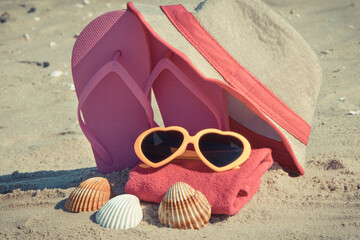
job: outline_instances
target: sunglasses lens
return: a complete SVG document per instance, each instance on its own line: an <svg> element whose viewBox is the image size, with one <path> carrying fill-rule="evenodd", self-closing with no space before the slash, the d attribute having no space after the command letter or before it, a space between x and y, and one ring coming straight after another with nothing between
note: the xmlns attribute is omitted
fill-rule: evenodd
<svg viewBox="0 0 360 240"><path fill-rule="evenodd" d="M181 145L183 141L184 137L182 133L177 131L157 131L152 133L145 137L141 145L141 148L143 153L150 162L156 163L160 162L165 159L172 155Z"/></svg>
<svg viewBox="0 0 360 240"><path fill-rule="evenodd" d="M242 142L238 138L231 136L222 135L214 133L209 133L203 135L199 140L199 146L200 150L206 159L216 167L221 167L226 166L230 164L240 157L243 152L244 147Z"/></svg>

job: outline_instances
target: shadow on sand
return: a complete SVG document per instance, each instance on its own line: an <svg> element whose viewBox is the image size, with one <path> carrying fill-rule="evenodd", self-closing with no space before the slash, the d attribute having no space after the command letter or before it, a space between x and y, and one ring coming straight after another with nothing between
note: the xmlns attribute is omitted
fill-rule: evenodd
<svg viewBox="0 0 360 240"><path fill-rule="evenodd" d="M84 168L71 170L49 171L40 171L29 173L20 173L16 171L11 174L0 176L0 194L4 194L9 193L16 189L19 189L24 191L31 190L55 189L56 188L65 189L78 186L81 182L89 178L97 176L101 176L107 178L113 185L113 190L118 194L124 192L124 188L126 181L127 183L129 169L125 169L119 172L114 172L110 174L100 174L95 167L90 168Z"/></svg>

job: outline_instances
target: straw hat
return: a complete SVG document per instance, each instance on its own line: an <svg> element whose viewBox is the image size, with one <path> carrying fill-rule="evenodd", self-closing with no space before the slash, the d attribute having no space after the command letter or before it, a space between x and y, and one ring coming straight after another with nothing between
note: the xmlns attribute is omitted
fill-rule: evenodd
<svg viewBox="0 0 360 240"><path fill-rule="evenodd" d="M138 3L128 3L128 9L136 14L145 27L149 34L163 42L167 47L175 49L195 68L203 75L205 80L216 84L227 92L227 102L230 121L230 129L240 132L247 137L252 139L252 146L272 148L274 160L284 167L300 174L304 174L305 154L306 146L310 132L310 127L317 100L321 82L322 74L317 58L309 46L303 39L287 22L261 2L256 0L206 0L201 2L194 1L181 5L162 7L156 4ZM163 6L168 4L161 1Z"/></svg>

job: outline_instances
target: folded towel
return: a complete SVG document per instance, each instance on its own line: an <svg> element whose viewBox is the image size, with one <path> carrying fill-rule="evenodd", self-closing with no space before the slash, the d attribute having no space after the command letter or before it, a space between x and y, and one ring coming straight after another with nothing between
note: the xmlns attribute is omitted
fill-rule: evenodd
<svg viewBox="0 0 360 240"><path fill-rule="evenodd" d="M243 163L239 169L222 172L215 172L207 167L202 161L186 160L175 160L165 166L158 168L143 168L136 166L129 174L129 179L125 188L125 193L136 195L140 200L157 203L161 203L163 197L170 187L177 182L184 182L188 184L205 195L212 208L212 214L221 214L234 215L249 201L259 188L261 181L261 177L272 164L273 162L270 149L266 148L262 149L253 149L248 160Z"/></svg>

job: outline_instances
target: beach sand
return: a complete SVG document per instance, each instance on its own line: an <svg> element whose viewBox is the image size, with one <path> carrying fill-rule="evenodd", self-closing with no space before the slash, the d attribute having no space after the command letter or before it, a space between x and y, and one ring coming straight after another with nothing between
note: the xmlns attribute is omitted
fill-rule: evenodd
<svg viewBox="0 0 360 240"><path fill-rule="evenodd" d="M250 202L234 216L213 215L207 225L201 230L180 230L167 228L161 225L157 217L158 204L140 202L144 215L143 221L135 228L127 230L112 230L103 228L94 222L95 212L74 214L64 211L65 201L73 189L82 181L93 176L101 176L97 171L90 146L80 130L76 116L77 98L73 89L70 62L75 36L94 18L108 11L125 8L125 1L84 1L45 1L0 1L0 205L0 239L104 239L117 238L140 239L351 239L360 238L360 34L360 1L316 0L264 0L266 4L290 23L310 45L319 58L323 71L323 81L313 122L306 158L305 176L293 177L279 167L274 166L264 174L259 190ZM114 191L118 194L123 193L129 170L105 175L114 185ZM61 75L58 77L49 77L51 73Z"/></svg>

